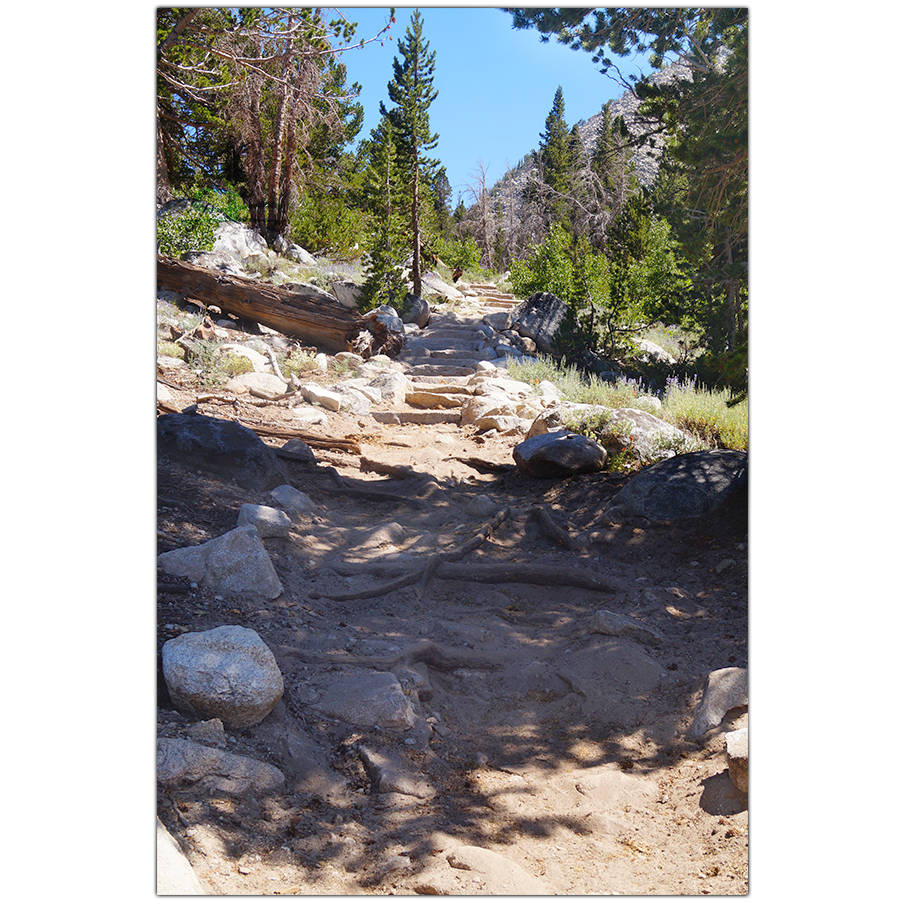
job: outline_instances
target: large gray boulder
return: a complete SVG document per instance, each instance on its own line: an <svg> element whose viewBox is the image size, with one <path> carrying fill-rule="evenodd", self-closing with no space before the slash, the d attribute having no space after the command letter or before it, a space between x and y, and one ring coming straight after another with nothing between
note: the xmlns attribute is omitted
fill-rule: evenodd
<svg viewBox="0 0 900 911"><path fill-rule="evenodd" d="M168 788L183 787L198 783L213 792L217 791L233 795L239 795L249 791L265 792L284 787L285 781L283 773L272 765L248 757L235 755L220 749L199 744L184 739L159 737L157 741L157 781Z"/></svg>
<svg viewBox="0 0 900 911"><path fill-rule="evenodd" d="M227 726L237 729L247 728L262 721L282 697L284 689L283 679L273 654L254 630L236 626L223 626L207 631L184 634L164 643L162 649L162 670L170 697L179 709L206 719L219 718Z"/></svg>
<svg viewBox="0 0 900 911"><path fill-rule="evenodd" d="M513 457L516 464L523 473L540 478L568 477L574 475L602 470L607 460L606 450L593 440L567 430L560 430L527 439L513 448Z"/></svg>
<svg viewBox="0 0 900 911"><path fill-rule="evenodd" d="M362 288L354 282L342 280L333 280L329 285L332 295L344 306L351 310L356 310L362 302Z"/></svg>
<svg viewBox="0 0 900 911"><path fill-rule="evenodd" d="M720 506L732 495L746 489L748 482L748 453L728 450L710 450L674 456L641 471L613 497L607 508L616 509L627 515L637 515L653 520L663 521L699 517L711 512Z"/></svg>
<svg viewBox="0 0 900 911"><path fill-rule="evenodd" d="M405 298L402 314L404 322L414 324L420 328L424 328L428 325L431 314L429 302L424 298L410 294Z"/></svg>
<svg viewBox="0 0 900 911"><path fill-rule="evenodd" d="M157 419L157 454L196 469L216 475L246 488L256 490L269 489L287 480L278 458L254 431L235 422L201 415L178 413L161 415Z"/></svg>
<svg viewBox="0 0 900 911"><path fill-rule="evenodd" d="M554 349L554 339L565 319L569 308L568 304L549 292L540 292L533 295L512 310L509 325L521 335L534 341L538 350L544 353L552 353Z"/></svg>
<svg viewBox="0 0 900 911"><path fill-rule="evenodd" d="M282 593L283 587L254 525L241 525L232 531L199 545L176 549L159 555L157 559L158 565L163 572L183 577L216 591L276 598Z"/></svg>
<svg viewBox="0 0 900 911"><path fill-rule="evenodd" d="M240 223L224 220L216 230L213 248L214 253L231 257L241 262L254 254L268 254L268 247L262 235L247 226Z"/></svg>

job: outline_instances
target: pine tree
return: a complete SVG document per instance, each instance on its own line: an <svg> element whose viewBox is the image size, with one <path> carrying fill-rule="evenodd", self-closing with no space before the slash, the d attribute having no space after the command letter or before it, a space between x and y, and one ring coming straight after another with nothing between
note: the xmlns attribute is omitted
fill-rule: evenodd
<svg viewBox="0 0 900 911"><path fill-rule="evenodd" d="M398 50L402 57L402 62L395 57L393 63L394 77L388 85L388 94L395 107L389 111L381 104L381 114L389 118L396 133L400 165L405 173L409 192L409 218L412 252L412 294L421 296L421 273L422 235L421 212L424 193L425 174L437 165L423 154L435 147L439 136L431 133L428 109L439 93L433 87L435 63L435 52L429 52L429 44L422 36L422 18L419 10L415 10L404 38L398 41Z"/></svg>
<svg viewBox="0 0 900 911"><path fill-rule="evenodd" d="M367 207L374 225L371 247L362 290L366 307L370 309L382 305L401 307L406 295L406 285L403 275L403 264L407 242L400 214L404 204L404 192L398 160L395 132L389 118L383 117L378 127L373 130L368 144L369 162L365 175L365 190L368 201Z"/></svg>
<svg viewBox="0 0 900 911"><path fill-rule="evenodd" d="M561 85L555 93L553 104L545 122L545 129L540 138L539 152L543 180L550 191L550 203L551 217L558 221L569 222L569 206L564 198L571 193L573 154L571 133L565 119L565 106Z"/></svg>

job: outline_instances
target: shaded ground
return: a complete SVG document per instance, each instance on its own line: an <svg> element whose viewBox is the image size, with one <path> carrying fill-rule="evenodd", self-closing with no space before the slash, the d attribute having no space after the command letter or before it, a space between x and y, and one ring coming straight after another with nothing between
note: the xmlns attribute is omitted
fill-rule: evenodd
<svg viewBox="0 0 900 911"><path fill-rule="evenodd" d="M255 629L275 653L285 678L286 696L268 719L249 731L229 734L228 749L272 763L286 772L285 792L236 798L195 788L159 792L159 816L185 849L206 890L218 894L488 894L506 892L661 894L743 894L748 888L748 805L729 780L723 749L725 731L746 724L746 714L732 713L699 744L685 738L705 676L717 667L747 666L747 501L743 496L705 520L675 523L606 523L602 507L627 479L603 473L562 480L527 479L513 467L511 450L520 437L481 438L453 424L385 426L367 417L331 414L324 436L358 443L358 454L316 447L317 466L283 462L291 484L309 495L320 510L296 524L290 536L264 542L286 591L273 602L186 588L179 579L162 576L158 607L158 644L184 632L237 623ZM289 692L305 675L334 667L375 668L414 673L426 730L400 733L355 729L308 711ZM270 501L163 460L159 463L159 551L203 542L234 528L241 503ZM490 520L465 511L477 494L510 514L484 545L458 564L491 566L491 582L432 577L421 595L411 586L377 597L338 601L330 597L382 585L393 562L416 560L466 543ZM590 619L601 608L650 624L664 637L662 646L592 633ZM201 405L204 414L289 427L284 408L241 401ZM387 752L401 765L413 793L379 790L363 760L367 750ZM320 775L313 787L306 770L286 765L285 732L305 742ZM568 550L542 532L533 506L541 504L584 550ZM174 710L162 684L159 693L159 732L175 735L194 723ZM403 480L360 470L361 459L412 469ZM600 591L564 584L577 572L591 572L617 591ZM536 566L553 571L555 584L525 584L515 579ZM331 469L373 498L334 492ZM285 439L262 436L276 449ZM196 399L181 393L181 408Z"/></svg>

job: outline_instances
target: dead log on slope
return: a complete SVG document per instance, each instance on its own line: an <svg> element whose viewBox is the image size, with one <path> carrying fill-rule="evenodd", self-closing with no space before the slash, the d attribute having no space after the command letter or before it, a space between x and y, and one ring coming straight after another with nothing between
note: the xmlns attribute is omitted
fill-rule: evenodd
<svg viewBox="0 0 900 911"><path fill-rule="evenodd" d="M309 345L331 352L353 350L365 357L380 353L395 356L403 346L402 323L385 319L376 311L364 315L347 308L331 295L310 286L284 288L268 283L215 271L157 254L157 286L199 301L206 306L214 306L223 312L253 320L288 336L294 337Z"/></svg>

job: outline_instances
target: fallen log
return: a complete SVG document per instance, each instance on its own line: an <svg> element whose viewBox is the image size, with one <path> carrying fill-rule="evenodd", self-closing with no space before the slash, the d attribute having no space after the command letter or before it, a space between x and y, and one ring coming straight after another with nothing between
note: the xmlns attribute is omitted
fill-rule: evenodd
<svg viewBox="0 0 900 911"><path fill-rule="evenodd" d="M362 314L343 305L333 296L312 286L278 286L268 283L215 271L159 254L157 258L157 286L199 301L206 306L214 306L223 312L253 320L277 331L329 352L354 351L366 357L381 353L394 357L404 345L402 323L384 318L378 311Z"/></svg>

